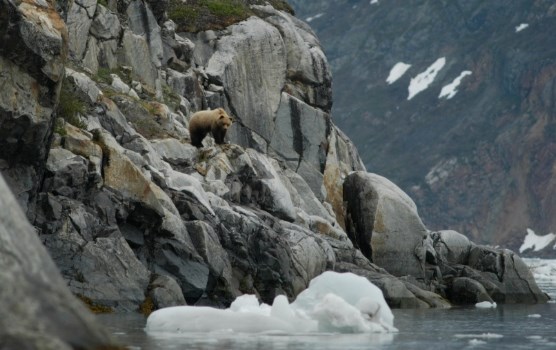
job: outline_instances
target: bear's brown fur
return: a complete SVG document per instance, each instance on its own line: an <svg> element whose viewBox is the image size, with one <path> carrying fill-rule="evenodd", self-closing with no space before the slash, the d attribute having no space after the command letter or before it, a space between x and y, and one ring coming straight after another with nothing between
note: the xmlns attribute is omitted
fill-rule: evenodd
<svg viewBox="0 0 556 350"><path fill-rule="evenodd" d="M189 122L189 128L191 140L191 144L197 147L202 147L202 142L208 132L211 132L215 140L216 144L223 144L226 133L228 129L232 124L233 120L226 112L223 108L218 108L213 110L205 110L194 113Z"/></svg>

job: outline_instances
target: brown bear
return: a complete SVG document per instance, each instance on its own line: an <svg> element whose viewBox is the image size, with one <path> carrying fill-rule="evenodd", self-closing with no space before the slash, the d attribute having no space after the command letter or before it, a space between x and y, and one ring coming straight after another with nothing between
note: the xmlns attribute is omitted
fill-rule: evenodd
<svg viewBox="0 0 556 350"><path fill-rule="evenodd" d="M215 140L216 144L223 144L226 133L228 129L232 124L233 120L226 112L223 108L218 108L213 110L205 110L194 113L190 120L189 125L191 144L197 147L197 148L202 147L202 141L210 130Z"/></svg>

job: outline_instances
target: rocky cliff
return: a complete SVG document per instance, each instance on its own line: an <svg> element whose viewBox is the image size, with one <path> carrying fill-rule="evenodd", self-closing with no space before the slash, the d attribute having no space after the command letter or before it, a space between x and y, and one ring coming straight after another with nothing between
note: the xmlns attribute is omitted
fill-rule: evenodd
<svg viewBox="0 0 556 350"><path fill-rule="evenodd" d="M555 63L554 38L549 34L554 26L555 7L551 1L401 1L292 1L301 18L308 18L322 41L334 74L334 120L355 142L368 169L391 178L414 198L427 225L436 229L452 227L479 242L518 248L530 227L541 235L556 230L555 211L554 95ZM410 66L401 76L389 75L399 62ZM419 83L428 88L414 94Z"/></svg>
<svg viewBox="0 0 556 350"><path fill-rule="evenodd" d="M280 293L292 299L308 285L309 280L327 270L350 271L366 277L382 289L388 302L395 307L447 307L452 303L471 303L485 300L511 303L547 301L525 266L514 253L476 245L455 231L430 232L420 220L415 203L393 183L377 175L367 173L351 141L331 122L331 75L327 60L314 33L306 24L277 6L237 3L247 15L221 29L198 28L197 32L180 32L181 25L169 19L173 2L74 0L57 4L68 30L69 59L56 81L40 80L23 71L26 66L3 50L0 77L14 71L4 85L34 99L30 104L51 103L52 109L24 109L25 102L1 95L2 120L28 120L27 130L37 130L28 139L12 136L12 142L35 147L28 155L35 160L29 165L12 152L0 153L5 174L72 292L94 307L115 311L149 311L176 304L227 306L238 294L250 293L269 303ZM194 111L221 106L237 119L225 145L215 145L209 137L201 150L189 144L188 119ZM40 47L41 40L24 42L27 51ZM40 17L46 29L54 26L48 18ZM36 88L52 100L31 94ZM15 176L14 171L24 167L33 169ZM197 3L180 7L185 11ZM8 31L8 40L17 39Z"/></svg>

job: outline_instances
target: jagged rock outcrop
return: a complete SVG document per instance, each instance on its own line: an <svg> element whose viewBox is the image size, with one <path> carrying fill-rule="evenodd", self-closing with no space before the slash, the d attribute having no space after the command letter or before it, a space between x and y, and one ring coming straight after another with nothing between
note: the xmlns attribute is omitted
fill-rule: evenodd
<svg viewBox="0 0 556 350"><path fill-rule="evenodd" d="M14 1L2 0L0 4L0 33L2 40L0 47L0 127L0 169L24 210L32 217L33 205L43 172L52 133L53 115L58 99L60 87L64 73L64 66L67 54L67 32L65 24L49 3L42 1Z"/></svg>
<svg viewBox="0 0 556 350"><path fill-rule="evenodd" d="M77 1L65 4L67 18L80 13L88 31L77 25L69 29L86 33L86 38L70 34L71 66L65 70L64 92L81 103L70 115L60 113L36 197L35 226L73 292L96 304L119 312L183 304L225 306L242 293L255 294L269 304L278 293L294 299L314 277L327 270L356 272L376 283L383 290L390 305L401 307L449 307L441 285L418 281L426 267L415 255L416 247L425 247L422 233L426 233L412 201L392 184L377 203L392 203L391 199L405 199L403 205L384 207L385 227L400 234L406 266L398 264L398 270L387 271L396 244L377 245L354 238L364 230L368 212L357 213L350 205L354 192L368 193L366 187L348 189L343 180L352 172L365 170L352 142L331 122L330 72L319 43L309 27L289 14L267 6L252 6L253 16L224 30L195 33L176 33L176 25L160 12L165 3L157 4L155 15L148 1L134 0L107 8L96 2L92 13L82 11L93 8ZM205 147L197 149L189 143L188 119L197 109L223 107L239 121L231 127L228 144L214 146L211 138L205 139ZM87 40L85 48L71 40ZM483 266L487 261L478 257L477 266ZM95 40L115 46L94 45ZM405 214L397 220L398 209Z"/></svg>
<svg viewBox="0 0 556 350"><path fill-rule="evenodd" d="M554 87L556 74L554 37L550 35L556 14L552 3L544 0L438 2L421 0L408 3L404 1L348 2L344 0L289 0L299 17L307 19L320 38L334 73L334 121L355 143L362 152L367 169L385 176L395 182L415 200L426 225L432 229L453 228L479 243L505 246L517 251L530 228L541 235L556 231L556 204L555 149ZM446 63L430 81L430 86L409 100L409 85L442 56ZM411 65L403 75L386 82L397 62ZM445 87L454 87L453 92L440 96ZM544 257L556 256L553 250Z"/></svg>

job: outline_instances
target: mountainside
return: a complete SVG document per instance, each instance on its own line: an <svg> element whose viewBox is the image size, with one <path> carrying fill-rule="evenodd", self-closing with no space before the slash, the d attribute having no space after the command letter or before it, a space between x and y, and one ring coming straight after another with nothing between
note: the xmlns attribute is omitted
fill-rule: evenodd
<svg viewBox="0 0 556 350"><path fill-rule="evenodd" d="M356 144L368 170L382 174L401 186L416 202L425 223L432 229L454 228L479 242L518 248L529 228L543 234L556 230L556 175L556 129L555 116L556 40L551 34L556 27L556 7L552 1L539 0L499 1L482 1L390 0L386 1L324 0L309 1L291 0L299 17L306 19L319 36L333 70L334 120Z"/></svg>

